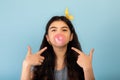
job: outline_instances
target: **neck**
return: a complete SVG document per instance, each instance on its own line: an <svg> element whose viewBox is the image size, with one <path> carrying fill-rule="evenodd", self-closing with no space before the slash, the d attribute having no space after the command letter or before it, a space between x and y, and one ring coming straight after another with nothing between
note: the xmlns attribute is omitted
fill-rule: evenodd
<svg viewBox="0 0 120 80"><path fill-rule="evenodd" d="M63 69L63 68L65 65L64 58L65 60L65 54L67 50L67 46L63 47L53 47L54 51L56 55L56 69L59 70Z"/></svg>
<svg viewBox="0 0 120 80"><path fill-rule="evenodd" d="M63 47L53 47L54 51L56 55L57 59L62 59L60 58L64 59L66 51L67 51L67 46Z"/></svg>

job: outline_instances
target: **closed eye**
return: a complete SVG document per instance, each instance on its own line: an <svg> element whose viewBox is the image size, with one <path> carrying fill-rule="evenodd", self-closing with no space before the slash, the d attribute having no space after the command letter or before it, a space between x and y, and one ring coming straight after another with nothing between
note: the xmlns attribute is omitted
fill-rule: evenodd
<svg viewBox="0 0 120 80"><path fill-rule="evenodd" d="M57 30L55 29L50 30L53 32L54 32Z"/></svg>
<svg viewBox="0 0 120 80"><path fill-rule="evenodd" d="M63 29L63 31L67 31L67 29Z"/></svg>
<svg viewBox="0 0 120 80"><path fill-rule="evenodd" d="M63 26L62 29L62 31L68 31L68 27L67 26Z"/></svg>
<svg viewBox="0 0 120 80"><path fill-rule="evenodd" d="M57 28L55 26L51 26L53 27L50 27L50 31L53 32L55 32Z"/></svg>

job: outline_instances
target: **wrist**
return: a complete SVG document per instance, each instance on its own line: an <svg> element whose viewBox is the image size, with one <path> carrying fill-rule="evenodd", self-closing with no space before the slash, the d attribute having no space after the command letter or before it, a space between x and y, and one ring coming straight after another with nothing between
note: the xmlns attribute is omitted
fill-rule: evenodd
<svg viewBox="0 0 120 80"><path fill-rule="evenodd" d="M83 67L83 70L86 71L92 70L92 66L87 66L89 67Z"/></svg>
<svg viewBox="0 0 120 80"><path fill-rule="evenodd" d="M23 67L29 69L31 68L31 66L25 59L23 62Z"/></svg>

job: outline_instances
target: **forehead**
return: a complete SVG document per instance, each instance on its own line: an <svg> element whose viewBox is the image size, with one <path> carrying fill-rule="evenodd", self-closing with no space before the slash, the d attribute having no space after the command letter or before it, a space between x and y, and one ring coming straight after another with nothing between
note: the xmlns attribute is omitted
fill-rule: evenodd
<svg viewBox="0 0 120 80"><path fill-rule="evenodd" d="M68 27L68 25L63 21L56 21L52 22L50 26L49 27L49 28L53 27L57 27L55 28L60 27L58 28L63 27Z"/></svg>

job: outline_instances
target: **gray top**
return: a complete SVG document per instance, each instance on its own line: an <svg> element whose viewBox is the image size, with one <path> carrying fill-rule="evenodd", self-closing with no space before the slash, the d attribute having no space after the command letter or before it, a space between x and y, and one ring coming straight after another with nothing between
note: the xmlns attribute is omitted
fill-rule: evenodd
<svg viewBox="0 0 120 80"><path fill-rule="evenodd" d="M55 77L55 80L67 80L67 67L65 67L61 70L55 70L55 75L54 73Z"/></svg>

